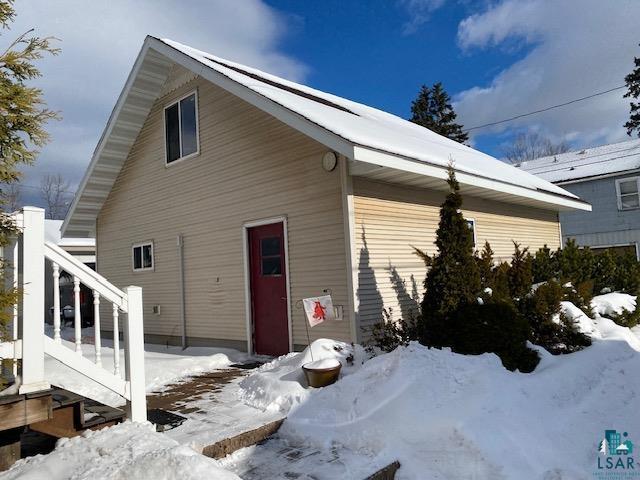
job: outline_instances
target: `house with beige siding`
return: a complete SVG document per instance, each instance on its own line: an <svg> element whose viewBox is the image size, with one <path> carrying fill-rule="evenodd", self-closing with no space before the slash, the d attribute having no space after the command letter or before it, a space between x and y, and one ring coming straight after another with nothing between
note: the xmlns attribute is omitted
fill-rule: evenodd
<svg viewBox="0 0 640 480"><path fill-rule="evenodd" d="M147 37L104 131L63 226L63 236L95 236L97 244L97 270L118 286L137 285L143 288L146 341L225 346L276 356L308 344L301 299L330 293L339 318L310 329L311 339L324 337L357 342L365 341L372 325L381 321L383 307L408 315L417 308L425 274L424 263L412 253L415 246L433 254L439 209L447 190L447 166L453 162L464 199L464 213L479 245L489 240L498 257L508 258L516 241L531 248L560 246L559 211L590 210L589 204L557 186L388 113L270 75L169 40Z"/></svg>

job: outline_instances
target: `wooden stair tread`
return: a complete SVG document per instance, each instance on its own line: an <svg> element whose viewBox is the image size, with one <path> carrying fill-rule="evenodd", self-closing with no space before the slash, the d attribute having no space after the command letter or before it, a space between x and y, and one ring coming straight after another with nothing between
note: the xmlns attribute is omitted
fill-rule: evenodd
<svg viewBox="0 0 640 480"><path fill-rule="evenodd" d="M48 421L38 422L30 425L32 430L47 434L58 438L75 436L88 429L98 429L120 423L125 417L125 412L119 408L114 408L59 387L54 387L51 392L53 416Z"/></svg>
<svg viewBox="0 0 640 480"><path fill-rule="evenodd" d="M54 409L60 408L78 403L84 401L85 397L81 396L69 391L59 388L54 388L51 393L52 397L52 405Z"/></svg>

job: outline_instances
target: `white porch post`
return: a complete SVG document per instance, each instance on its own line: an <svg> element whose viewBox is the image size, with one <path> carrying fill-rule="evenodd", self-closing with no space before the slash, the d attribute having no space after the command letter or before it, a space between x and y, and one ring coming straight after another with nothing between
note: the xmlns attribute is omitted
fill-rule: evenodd
<svg viewBox="0 0 640 480"><path fill-rule="evenodd" d="M32 207L23 207L23 228L22 239L23 255L22 262L23 272L22 327L21 332L23 344L22 373L22 384L19 390L20 394L51 388L44 378L44 301L45 297L44 256L44 209Z"/></svg>
<svg viewBox="0 0 640 480"><path fill-rule="evenodd" d="M130 286L125 289L127 294L128 312L126 321L123 327L125 347L125 380L129 382L129 390L130 398L127 402L127 416L131 421L143 422L147 420L146 401L144 345L143 312L142 293L141 287Z"/></svg>

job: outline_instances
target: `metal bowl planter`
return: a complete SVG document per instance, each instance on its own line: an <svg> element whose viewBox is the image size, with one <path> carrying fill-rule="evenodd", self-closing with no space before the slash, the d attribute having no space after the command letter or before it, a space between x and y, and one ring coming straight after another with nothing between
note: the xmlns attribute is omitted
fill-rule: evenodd
<svg viewBox="0 0 640 480"><path fill-rule="evenodd" d="M315 388L321 388L333 384L338 380L342 365L336 360L337 365L319 368L313 366L316 362L309 363L302 366L308 385Z"/></svg>

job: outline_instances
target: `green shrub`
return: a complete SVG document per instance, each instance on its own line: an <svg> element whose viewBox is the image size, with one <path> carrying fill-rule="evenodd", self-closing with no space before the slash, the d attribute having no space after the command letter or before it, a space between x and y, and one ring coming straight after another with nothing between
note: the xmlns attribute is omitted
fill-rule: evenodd
<svg viewBox="0 0 640 480"><path fill-rule="evenodd" d="M371 332L372 336L368 343L369 348L377 347L384 352L390 352L399 346L406 345L411 341L418 340L418 322L415 318L394 320L393 317L393 310L391 308L382 310L383 319L382 322L374 326Z"/></svg>
<svg viewBox="0 0 640 480"><path fill-rule="evenodd" d="M622 255L617 255L616 259L615 284L615 290L634 295L640 294L640 265L634 253L630 252Z"/></svg>
<svg viewBox="0 0 640 480"><path fill-rule="evenodd" d="M619 314L613 314L608 317L617 324L621 326L630 328L634 327L640 323L640 309L636 308L636 309L632 311L624 310Z"/></svg>
<svg viewBox="0 0 640 480"><path fill-rule="evenodd" d="M492 299L495 301L512 302L509 285L509 278L510 264L503 262L494 268L492 283L489 285L492 290Z"/></svg>
<svg viewBox="0 0 640 480"><path fill-rule="evenodd" d="M528 252L528 248L520 249L519 243L513 242L515 250L512 256L511 264L507 274L510 296L514 299L518 299L523 297L529 293L531 289L533 281L532 268L532 259Z"/></svg>
<svg viewBox="0 0 640 480"><path fill-rule="evenodd" d="M477 263L480 277L481 287L483 289L492 287L492 285L494 274L494 266L493 251L488 241L486 241L480 255L475 257L476 263Z"/></svg>
<svg viewBox="0 0 640 480"><path fill-rule="evenodd" d="M530 339L532 343L542 346L552 354L570 353L581 349L591 344L590 338L579 331L573 322L561 313L561 302L565 296L565 289L556 281L550 281L541 285L533 292L518 302L518 308L521 315L528 321L530 328Z"/></svg>
<svg viewBox="0 0 640 480"><path fill-rule="evenodd" d="M557 258L546 244L536 252L532 260L532 268L533 282L536 283L544 282L557 277L558 275L558 265Z"/></svg>
<svg viewBox="0 0 640 480"><path fill-rule="evenodd" d="M567 286L563 287L563 300L568 301L572 303L583 311L589 317L594 318L594 316L591 305L591 301L593 297L594 284L594 280L586 280L574 286L571 284L567 284Z"/></svg>
<svg viewBox="0 0 640 480"><path fill-rule="evenodd" d="M611 250L607 250L604 252L595 256L595 261L593 273L594 288L594 292L598 294L606 292L607 290L612 291L616 289L617 256Z"/></svg>
<svg viewBox="0 0 640 480"><path fill-rule="evenodd" d="M509 303L497 302L482 305L475 303L462 306L451 319L448 323L447 332L447 344L442 346L451 347L454 352L465 354L480 354L488 352L497 354L506 368L513 371L530 372L534 370L539 361L537 353L525 346L529 335L529 327L526 320Z"/></svg>
<svg viewBox="0 0 640 480"><path fill-rule="evenodd" d="M576 285L593 278L595 262L594 255L588 247L583 248L579 248L574 239L569 239L564 247L556 252L556 256L558 264L558 277L563 282L570 282Z"/></svg>

